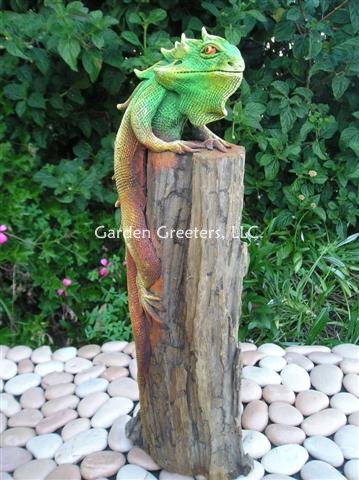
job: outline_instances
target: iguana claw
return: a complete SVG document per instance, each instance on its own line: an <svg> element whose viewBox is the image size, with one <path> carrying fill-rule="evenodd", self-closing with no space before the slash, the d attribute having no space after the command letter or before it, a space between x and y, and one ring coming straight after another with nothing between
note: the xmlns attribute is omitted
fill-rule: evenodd
<svg viewBox="0 0 359 480"><path fill-rule="evenodd" d="M160 317L159 313L165 312L165 309L162 303L162 278L155 282L149 289L144 286L143 280L138 273L136 279L139 297L142 306L145 311L159 326L163 327L163 322Z"/></svg>

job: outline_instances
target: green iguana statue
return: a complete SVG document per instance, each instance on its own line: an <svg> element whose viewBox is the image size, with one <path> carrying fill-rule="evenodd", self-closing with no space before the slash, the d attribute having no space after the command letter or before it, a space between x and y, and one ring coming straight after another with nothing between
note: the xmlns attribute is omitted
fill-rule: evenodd
<svg viewBox="0 0 359 480"><path fill-rule="evenodd" d="M131 231L142 231L146 229L143 160L146 149L156 152L168 151L178 153L194 152L201 148L225 151L230 145L209 130L206 124L225 117L227 113L225 106L227 99L239 88L243 76L244 64L240 51L233 45L221 37L209 35L203 26L201 40L186 38L184 34L171 50L162 49L163 59L151 67L143 71L134 70L141 81L127 101L117 107L125 111L115 142L114 173L119 199L116 205L121 207L122 228L125 238L128 288L130 313L137 353L138 369L138 378L140 387L144 385L151 351L150 326L152 322L160 323L162 278L161 273L161 261L150 238L137 238L131 235ZM181 140L182 131L187 120L197 129L201 142Z"/></svg>

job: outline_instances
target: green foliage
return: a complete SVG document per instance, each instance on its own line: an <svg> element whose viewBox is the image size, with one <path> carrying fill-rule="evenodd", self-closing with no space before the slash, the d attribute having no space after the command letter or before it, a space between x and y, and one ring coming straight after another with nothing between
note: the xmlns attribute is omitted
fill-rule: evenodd
<svg viewBox="0 0 359 480"><path fill-rule="evenodd" d="M247 150L245 222L259 226L263 239L250 245L252 260L245 287L242 336L289 341L356 340L358 241L341 245L345 238L356 233L358 214L359 97L357 76L359 72L359 19L356 1L306 0L291 3L286 0L216 0L197 3L177 0L84 2L15 0L3 3L0 26L0 44L3 51L1 67L0 179L1 224L8 225L8 241L0 246L0 312L5 324L1 341L40 343L98 341L107 338L126 338L130 335L126 303L123 246L118 239L99 240L94 234L95 227L117 228L119 219L114 214L115 193L111 179L113 139L121 117L114 106L128 97L137 82L131 70L150 66L160 58L159 47L168 48L183 30L189 37L198 36L202 26L240 46L247 68L240 94L231 101L228 119L212 127L231 142L244 144ZM108 276L98 277L101 256L111 260ZM65 276L74 281L63 296L56 293Z"/></svg>

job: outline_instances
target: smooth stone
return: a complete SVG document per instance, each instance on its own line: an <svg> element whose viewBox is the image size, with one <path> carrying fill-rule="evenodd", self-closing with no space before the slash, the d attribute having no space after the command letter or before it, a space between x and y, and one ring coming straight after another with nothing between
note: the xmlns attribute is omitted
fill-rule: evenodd
<svg viewBox="0 0 359 480"><path fill-rule="evenodd" d="M125 353L134 357L135 357L136 353L135 348L135 342L133 341L129 343L128 344L123 350L123 353Z"/></svg>
<svg viewBox="0 0 359 480"><path fill-rule="evenodd" d="M91 427L90 420L87 418L78 418L74 420L73 420L65 425L62 430L61 435L64 441L68 440L79 433L90 429Z"/></svg>
<svg viewBox="0 0 359 480"><path fill-rule="evenodd" d="M288 352L290 353L286 353L285 358L287 362L287 364L295 364L303 368L307 371L309 371L314 367L314 363L305 356L304 355L292 352Z"/></svg>
<svg viewBox="0 0 359 480"><path fill-rule="evenodd" d="M59 411L66 409L75 409L79 402L79 398L75 395L67 395L47 401L42 407L41 410L44 416L47 417L56 413Z"/></svg>
<svg viewBox="0 0 359 480"><path fill-rule="evenodd" d="M0 413L0 433L4 432L6 430L7 426L7 418L4 413Z"/></svg>
<svg viewBox="0 0 359 480"><path fill-rule="evenodd" d="M244 452L254 459L258 459L263 457L271 448L270 442L269 441L264 434L257 431L247 430L242 430L242 439Z"/></svg>
<svg viewBox="0 0 359 480"><path fill-rule="evenodd" d="M303 416L299 410L285 402L272 402L269 407L269 416L270 420L274 423L281 424L289 426L296 426L300 424L303 420Z"/></svg>
<svg viewBox="0 0 359 480"><path fill-rule="evenodd" d="M313 352L308 355L309 359L316 364L332 364L336 365L340 363L343 358L339 355L333 354L335 353L325 352Z"/></svg>
<svg viewBox="0 0 359 480"><path fill-rule="evenodd" d="M18 374L31 373L33 372L35 367L34 366L33 362L29 359L22 359L24 360L20 360L17 365L18 367Z"/></svg>
<svg viewBox="0 0 359 480"><path fill-rule="evenodd" d="M295 395L293 391L289 387L285 385L267 385L263 390L262 394L264 399L267 403L271 403L279 401L288 403L293 404L295 400Z"/></svg>
<svg viewBox="0 0 359 480"><path fill-rule="evenodd" d="M160 474L159 475L159 480L194 480L194 478L189 476L182 475L166 471L167 470L161 470Z"/></svg>
<svg viewBox="0 0 359 480"><path fill-rule="evenodd" d="M265 354L266 356L271 355L284 356L286 352L283 348L276 344L272 343L267 343L260 345L257 350L260 352Z"/></svg>
<svg viewBox="0 0 359 480"><path fill-rule="evenodd" d="M0 480L13 480L13 478L9 473L3 472L0 471Z"/></svg>
<svg viewBox="0 0 359 480"><path fill-rule="evenodd" d="M344 376L343 381L343 385L348 392L354 395L359 398L359 375L357 374L348 374Z"/></svg>
<svg viewBox="0 0 359 480"><path fill-rule="evenodd" d="M294 477L286 476L288 475L276 474L268 474L270 475L265 475L263 478L263 480L295 480Z"/></svg>
<svg viewBox="0 0 359 480"><path fill-rule="evenodd" d="M109 352L107 353L102 353L96 356L93 360L94 365L101 364L102 364L108 367L112 366L125 367L129 366L130 360L131 362L131 357L128 355L124 353L120 352Z"/></svg>
<svg viewBox="0 0 359 480"><path fill-rule="evenodd" d="M154 460L142 449L136 446L133 446L127 455L127 461L132 464L140 466L147 470L160 470L160 466L154 462Z"/></svg>
<svg viewBox="0 0 359 480"><path fill-rule="evenodd" d="M311 370L310 374L310 378L312 386L317 390L322 392L328 395L333 395L340 392L342 385L343 373L338 366L332 365L317 365Z"/></svg>
<svg viewBox="0 0 359 480"><path fill-rule="evenodd" d="M340 449L336 444L336 443L326 437L322 436L313 436L308 438L304 442L304 446L307 450L310 455L314 458L328 463L334 467L339 467L343 464L344 460L343 454Z"/></svg>
<svg viewBox="0 0 359 480"><path fill-rule="evenodd" d="M4 380L2 379L0 379L0 392L3 392L4 386Z"/></svg>
<svg viewBox="0 0 359 480"><path fill-rule="evenodd" d="M301 428L286 425L278 424L271 424L266 427L265 433L268 438L273 445L278 446L288 444L302 444L305 439L305 434Z"/></svg>
<svg viewBox="0 0 359 480"><path fill-rule="evenodd" d="M8 393L1 393L0 396L0 411L3 413L8 417L14 415L20 411L21 407L19 403L15 398L14 396Z"/></svg>
<svg viewBox="0 0 359 480"><path fill-rule="evenodd" d="M44 376L50 373L55 372L62 372L64 369L64 363L60 361L52 360L41 363L39 363L35 368L35 373L36 373L43 377Z"/></svg>
<svg viewBox="0 0 359 480"><path fill-rule="evenodd" d="M78 415L76 411L71 409L64 409L53 414L47 417L40 421L36 427L36 431L38 435L52 433L65 425L69 422L75 419Z"/></svg>
<svg viewBox="0 0 359 480"><path fill-rule="evenodd" d="M138 402L135 407L133 411L132 416L135 417L138 413L140 409L140 403ZM244 413L243 412L243 405L240 401L240 414Z"/></svg>
<svg viewBox="0 0 359 480"><path fill-rule="evenodd" d="M7 359L1 359L0 366L0 378L4 380L6 380L10 379L16 375L17 373L17 365L14 361Z"/></svg>
<svg viewBox="0 0 359 480"><path fill-rule="evenodd" d="M351 460L352 459L359 459L359 427L354 425L345 425L336 432L334 436L334 440L341 450L343 454L345 459Z"/></svg>
<svg viewBox="0 0 359 480"><path fill-rule="evenodd" d="M134 358L130 361L129 366L129 370L131 377L135 380L137 380L138 371L137 362L136 358Z"/></svg>
<svg viewBox="0 0 359 480"><path fill-rule="evenodd" d="M1 344L0 347L0 359L2 359L6 357L6 355L10 348L6 345Z"/></svg>
<svg viewBox="0 0 359 480"><path fill-rule="evenodd" d="M287 445L283 445L274 448L263 457L261 462L265 470L269 473L277 473L281 474L292 475L299 472L309 457L308 453L304 447L294 444L289 444Z"/></svg>
<svg viewBox="0 0 359 480"><path fill-rule="evenodd" d="M86 397L79 402L77 409L80 417L92 417L101 406L110 398L108 394L103 392L96 392Z"/></svg>
<svg viewBox="0 0 359 480"><path fill-rule="evenodd" d="M107 368L103 365L96 365L80 373L78 373L75 377L74 382L77 386L87 381L100 376L106 369Z"/></svg>
<svg viewBox="0 0 359 480"><path fill-rule="evenodd" d="M100 353L101 349L100 345L94 344L89 344L91 345L87 345L80 348L79 349L77 353L78 356L87 359L91 359L95 357L96 355Z"/></svg>
<svg viewBox="0 0 359 480"><path fill-rule="evenodd" d="M35 363L36 364L43 363L51 360L52 353L50 347L48 346L41 346L33 351L31 355L31 361Z"/></svg>
<svg viewBox="0 0 359 480"><path fill-rule="evenodd" d="M346 417L342 411L336 409L328 408L311 415L304 419L301 425L301 427L307 436L313 436L317 435L324 436L330 436L346 424Z"/></svg>
<svg viewBox="0 0 359 480"><path fill-rule="evenodd" d="M106 379L102 378L93 378L91 379L86 381L77 386L75 392L78 397L83 398L87 396L96 392L102 392L106 391L107 387L108 387L109 383Z"/></svg>
<svg viewBox="0 0 359 480"><path fill-rule="evenodd" d="M156 477L141 467L137 465L127 464L120 468L120 469L117 474L116 479L117 480L154 480L157 478Z"/></svg>
<svg viewBox="0 0 359 480"><path fill-rule="evenodd" d="M339 365L344 374L348 374L351 373L355 374L359 374L359 360L357 359L345 358Z"/></svg>
<svg viewBox="0 0 359 480"><path fill-rule="evenodd" d="M75 391L76 386L72 383L64 383L66 384L62 384L52 385L47 388L45 392L45 396L47 400L52 400L69 395L72 395Z"/></svg>
<svg viewBox="0 0 359 480"><path fill-rule="evenodd" d="M100 377L102 377L106 379L110 382L117 379L129 376L129 371L127 368L123 367L107 367Z"/></svg>
<svg viewBox="0 0 359 480"><path fill-rule="evenodd" d="M107 446L107 438L108 434L106 430L102 428L95 428L79 433L64 443L57 451L55 455L55 460L58 464L69 463L76 463L81 460L87 455L96 452L104 450Z"/></svg>
<svg viewBox="0 0 359 480"><path fill-rule="evenodd" d="M242 417L242 426L244 429L251 430L259 431L260 432L264 430L268 423L268 406L264 401L260 400L255 400L248 403L243 412Z"/></svg>
<svg viewBox="0 0 359 480"><path fill-rule="evenodd" d="M65 372L72 374L77 374L92 367L93 366L90 360L80 357L76 357L66 361L65 366Z"/></svg>
<svg viewBox="0 0 359 480"><path fill-rule="evenodd" d="M270 355L261 359L258 366L268 368L278 372L282 370L287 363L285 359L280 356Z"/></svg>
<svg viewBox="0 0 359 480"><path fill-rule="evenodd" d="M128 377L124 377L113 381L109 385L107 390L110 396L115 397L120 396L128 398L134 401L139 401L139 392L138 383L133 379Z"/></svg>
<svg viewBox="0 0 359 480"><path fill-rule="evenodd" d="M53 360L64 362L66 362L76 357L77 349L74 347L64 347L55 351L52 356Z"/></svg>
<svg viewBox="0 0 359 480"><path fill-rule="evenodd" d="M330 403L331 407L342 411L344 414L349 415L354 412L359 411L359 398L352 394L347 392L341 392L336 394L331 398Z"/></svg>
<svg viewBox="0 0 359 480"><path fill-rule="evenodd" d="M69 373L65 372L53 372L43 377L42 382L42 387L44 388L48 388L49 386L61 384L70 383L73 381L73 375Z"/></svg>
<svg viewBox="0 0 359 480"><path fill-rule="evenodd" d="M113 423L117 417L128 414L133 408L133 401L127 398L123 397L113 397L108 400L98 409L94 415L91 420L91 425L94 427L109 428Z"/></svg>
<svg viewBox="0 0 359 480"><path fill-rule="evenodd" d="M31 438L35 436L35 432L34 429L27 427L15 427L7 430L1 434L0 439L0 447L7 447L11 446L18 447L22 447L26 445L27 441Z"/></svg>
<svg viewBox="0 0 359 480"><path fill-rule="evenodd" d="M124 455L119 452L104 451L102 452L97 452L86 456L83 460L81 464L81 475L84 480L95 480L102 476L106 476L110 477L117 473L120 468L126 463L126 459Z"/></svg>
<svg viewBox="0 0 359 480"><path fill-rule="evenodd" d="M254 460L253 463L253 468L249 474L245 476L241 475L234 480L260 480L262 479L265 472L263 466L258 461Z"/></svg>
<svg viewBox="0 0 359 480"><path fill-rule="evenodd" d="M270 384L281 384L281 379L277 372L273 370L266 368L251 366L245 366L242 370L242 374L243 378L247 378L252 380L260 386L263 387Z"/></svg>
<svg viewBox="0 0 359 480"><path fill-rule="evenodd" d="M64 464L57 466L46 478L46 480L81 480L80 468L76 465L68 464Z"/></svg>
<svg viewBox="0 0 359 480"><path fill-rule="evenodd" d="M354 344L348 344L350 343L346 344L343 344L335 346L332 350L335 353L343 357L344 358L359 359L359 346Z"/></svg>
<svg viewBox="0 0 359 480"><path fill-rule="evenodd" d="M31 452L33 456L37 459L48 459L53 458L56 452L63 442L61 436L55 433L40 435L32 438L27 442L26 446L27 450Z"/></svg>
<svg viewBox="0 0 359 480"><path fill-rule="evenodd" d="M124 348L128 345L128 342L126 341L110 341L105 343L104 343L101 348L102 352L107 353L118 352L122 352Z"/></svg>
<svg viewBox="0 0 359 480"><path fill-rule="evenodd" d="M35 409L24 409L9 418L8 423L9 427L35 427L42 420L43 416L39 410Z"/></svg>
<svg viewBox="0 0 359 480"><path fill-rule="evenodd" d="M48 474L53 471L56 467L56 463L52 460L48 459L40 459L38 460L33 460L17 468L14 472L13 476L14 480L45 480Z"/></svg>
<svg viewBox="0 0 359 480"><path fill-rule="evenodd" d="M7 351L7 356L6 354L7 359L11 360L15 362L19 362L21 360L28 358L30 358L32 351L32 349L26 346L20 345L21 346L16 346Z"/></svg>
<svg viewBox="0 0 359 480"><path fill-rule="evenodd" d="M359 426L359 410L358 412L352 413L348 418L348 423L357 426Z"/></svg>
<svg viewBox="0 0 359 480"><path fill-rule="evenodd" d="M255 344L248 342L240 342L239 346L241 353L243 353L247 351L253 351L257 350L257 346Z"/></svg>
<svg viewBox="0 0 359 480"><path fill-rule="evenodd" d="M326 346L320 345L298 345L296 346L291 346L286 348L286 352L289 353L296 353L304 355L307 355L311 353L316 351L323 352L330 352L330 348Z"/></svg>
<svg viewBox="0 0 359 480"><path fill-rule="evenodd" d="M308 416L318 412L328 407L329 405L329 398L325 393L314 390L308 390L298 393L296 399L295 406L304 416Z"/></svg>
<svg viewBox="0 0 359 480"><path fill-rule="evenodd" d="M32 457L29 451L19 447L3 447L5 448L0 448L1 470L5 472L12 472L18 468L22 465L28 463Z"/></svg>
<svg viewBox="0 0 359 480"><path fill-rule="evenodd" d="M301 471L301 476L302 480L346 480L345 477L332 466L325 462L318 460L313 460L304 465Z"/></svg>
<svg viewBox="0 0 359 480"><path fill-rule="evenodd" d="M28 408L39 409L45 402L45 397L43 389L39 387L34 387L27 390L21 395L20 399L20 403L23 408Z"/></svg>
<svg viewBox="0 0 359 480"><path fill-rule="evenodd" d="M259 400L262 396L262 390L257 383L252 380L244 378L242 378L241 381L241 388L240 393L242 402L247 403L254 400Z"/></svg>
<svg viewBox="0 0 359 480"><path fill-rule="evenodd" d="M288 365L283 368L280 374L282 383L295 392L305 391L310 389L310 378L308 372L302 367L294 363Z"/></svg>
<svg viewBox="0 0 359 480"><path fill-rule="evenodd" d="M108 442L109 446L112 450L124 453L128 452L133 446L133 444L131 440L127 438L125 430L127 422L132 418L128 415L122 415L115 420L111 428L109 433Z"/></svg>
<svg viewBox="0 0 359 480"><path fill-rule="evenodd" d="M359 462L358 458L353 460L349 460L344 466L344 473L346 477L347 480L359 480Z"/></svg>
<svg viewBox="0 0 359 480"><path fill-rule="evenodd" d="M242 362L244 366L253 366L260 360L266 356L265 354L257 351L258 350L254 350L252 351L247 351L242 353Z"/></svg>
<svg viewBox="0 0 359 480"><path fill-rule="evenodd" d="M15 395L20 395L30 388L38 386L41 382L41 376L37 374L33 373L25 373L27 374L22 374L12 378L6 382L5 387L5 392Z"/></svg>

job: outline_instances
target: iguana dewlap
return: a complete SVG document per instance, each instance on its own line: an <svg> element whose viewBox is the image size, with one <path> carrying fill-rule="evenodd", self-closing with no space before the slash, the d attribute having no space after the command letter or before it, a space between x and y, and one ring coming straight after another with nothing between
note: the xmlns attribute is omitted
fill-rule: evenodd
<svg viewBox="0 0 359 480"><path fill-rule="evenodd" d="M183 35L172 50L161 49L164 59L144 71L135 70L136 76L142 80L126 103L117 107L126 110L115 140L114 175L118 192L122 223L126 247L127 272L130 313L137 353L139 383L144 385L151 351L150 330L152 321L160 322L161 302L161 261L150 238L138 238L130 232L146 230L143 158L145 149L157 152L169 151L177 153L194 152L201 148L225 150L229 145L210 131L205 125L226 116L225 102L239 87L243 76L244 62L238 49L223 38L207 34L203 27L201 40L188 39ZM181 140L182 130L187 120L195 127L202 141L198 142Z"/></svg>

